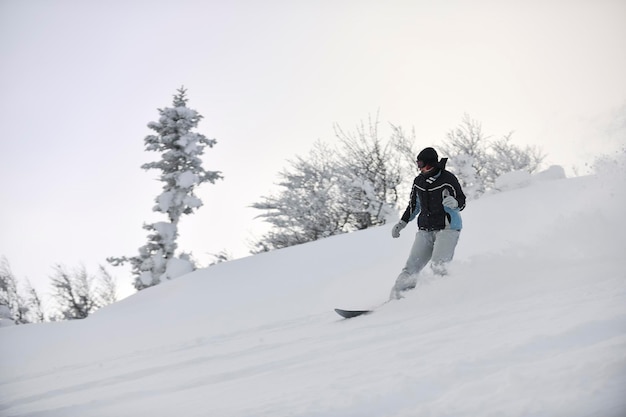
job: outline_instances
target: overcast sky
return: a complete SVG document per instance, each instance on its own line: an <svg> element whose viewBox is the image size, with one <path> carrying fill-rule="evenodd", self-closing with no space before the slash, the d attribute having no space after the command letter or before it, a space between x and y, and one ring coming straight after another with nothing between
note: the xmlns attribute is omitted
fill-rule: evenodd
<svg viewBox="0 0 626 417"><path fill-rule="evenodd" d="M155 180L157 173L140 170L141 165L158 157L143 150L148 122L158 119L158 108L170 106L177 88L183 85L188 89L189 106L204 116L198 131L219 142L206 152L205 169L222 171L225 179L216 185L203 185L198 193L206 205L195 214L182 220L179 248L192 252L202 263L224 248L237 257L244 256L261 223L248 206L270 191L280 169L287 166L286 159L306 154L316 140L332 141L334 122L348 130L377 112L383 125L390 122L416 131L418 148L437 144L467 114L481 122L485 132L497 137L513 130L515 143L538 145L548 154L547 164L562 164L570 175L586 173L586 165L599 154L612 152L626 145L626 3L622 0L457 0L369 1L359 0L173 1L0 0L0 254L7 257L17 278L29 278L38 289L48 292L48 278L55 263L73 267L83 263L92 272L109 256L132 255L147 241L141 224L161 219L150 211L162 185ZM119 281L131 282L124 269L112 269Z"/></svg>

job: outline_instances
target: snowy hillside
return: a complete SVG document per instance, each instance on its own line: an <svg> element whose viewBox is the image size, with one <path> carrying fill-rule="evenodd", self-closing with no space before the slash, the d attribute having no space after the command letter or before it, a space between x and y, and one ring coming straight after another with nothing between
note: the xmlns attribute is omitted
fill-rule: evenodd
<svg viewBox="0 0 626 417"><path fill-rule="evenodd" d="M470 202L464 213L464 228L450 275L440 280L425 272L418 288L402 300L383 305L370 315L344 321L331 310L335 307L358 308L375 306L385 301L410 249L416 225L407 226L399 240L390 238L390 225L213 266L142 292L102 310L87 320L1 328L0 338L0 416L108 417L115 416L463 416L582 416L615 417L626 415L626 253L624 249L626 193L624 165L607 164L594 176L570 179L512 177L501 184L507 191Z"/></svg>

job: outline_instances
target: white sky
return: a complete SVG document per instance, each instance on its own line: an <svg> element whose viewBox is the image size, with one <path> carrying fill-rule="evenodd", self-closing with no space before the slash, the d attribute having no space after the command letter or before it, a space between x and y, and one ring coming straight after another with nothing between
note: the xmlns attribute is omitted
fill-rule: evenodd
<svg viewBox="0 0 626 417"><path fill-rule="evenodd" d="M279 170L287 166L286 160L308 151L315 140L333 140L333 122L348 130L379 111L381 120L417 130L418 148L438 143L467 114L481 122L486 133L499 136L513 130L516 144L539 144L548 155L548 164L562 164L570 174L586 172L585 164L601 153L609 153L626 146L626 4L623 0L425 1L289 1L166 1L0 0L0 241L0 255L6 256L18 278L29 278L38 289L48 292L48 276L57 262L73 268L83 262L92 273L108 256L131 255L147 240L141 225L161 218L150 212L161 185L139 166L158 157L143 150L143 138L151 132L145 124L158 118L157 108L169 106L177 87L187 87L190 106L204 116L198 131L219 141L215 148L207 150L205 169L222 171L225 179L217 185L203 185L198 191L206 206L182 221L179 248L193 252L202 263L209 260L207 254L225 249L238 257L247 254L247 243L262 224L248 206L270 192ZM120 281L131 282L124 269L111 269Z"/></svg>

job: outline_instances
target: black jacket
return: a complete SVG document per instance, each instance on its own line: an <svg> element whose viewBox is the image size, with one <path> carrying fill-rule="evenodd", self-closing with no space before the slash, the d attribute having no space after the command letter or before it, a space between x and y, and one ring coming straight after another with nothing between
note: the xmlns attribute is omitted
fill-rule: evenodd
<svg viewBox="0 0 626 417"><path fill-rule="evenodd" d="M439 166L432 171L426 174L419 174L414 181L409 203L401 219L408 223L418 216L418 226L420 230L441 230L449 227L455 216L460 220L459 211L465 209L466 198L455 175L445 169L446 160L444 158ZM444 190L447 190L449 194L457 200L459 209L455 210L446 209L442 204ZM460 225L454 228L460 229Z"/></svg>

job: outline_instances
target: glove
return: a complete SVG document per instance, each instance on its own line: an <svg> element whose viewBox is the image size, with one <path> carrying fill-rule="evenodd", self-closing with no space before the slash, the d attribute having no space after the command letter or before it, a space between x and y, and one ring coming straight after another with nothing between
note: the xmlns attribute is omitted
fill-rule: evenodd
<svg viewBox="0 0 626 417"><path fill-rule="evenodd" d="M404 228L406 227L407 223L401 220L397 223L397 224L393 226L392 231L392 237L394 238L398 238L400 235L400 231Z"/></svg>
<svg viewBox="0 0 626 417"><path fill-rule="evenodd" d="M453 197L448 195L444 199L443 197L442 203L444 207L447 207L451 209L456 209L458 208L458 204L457 200Z"/></svg>

